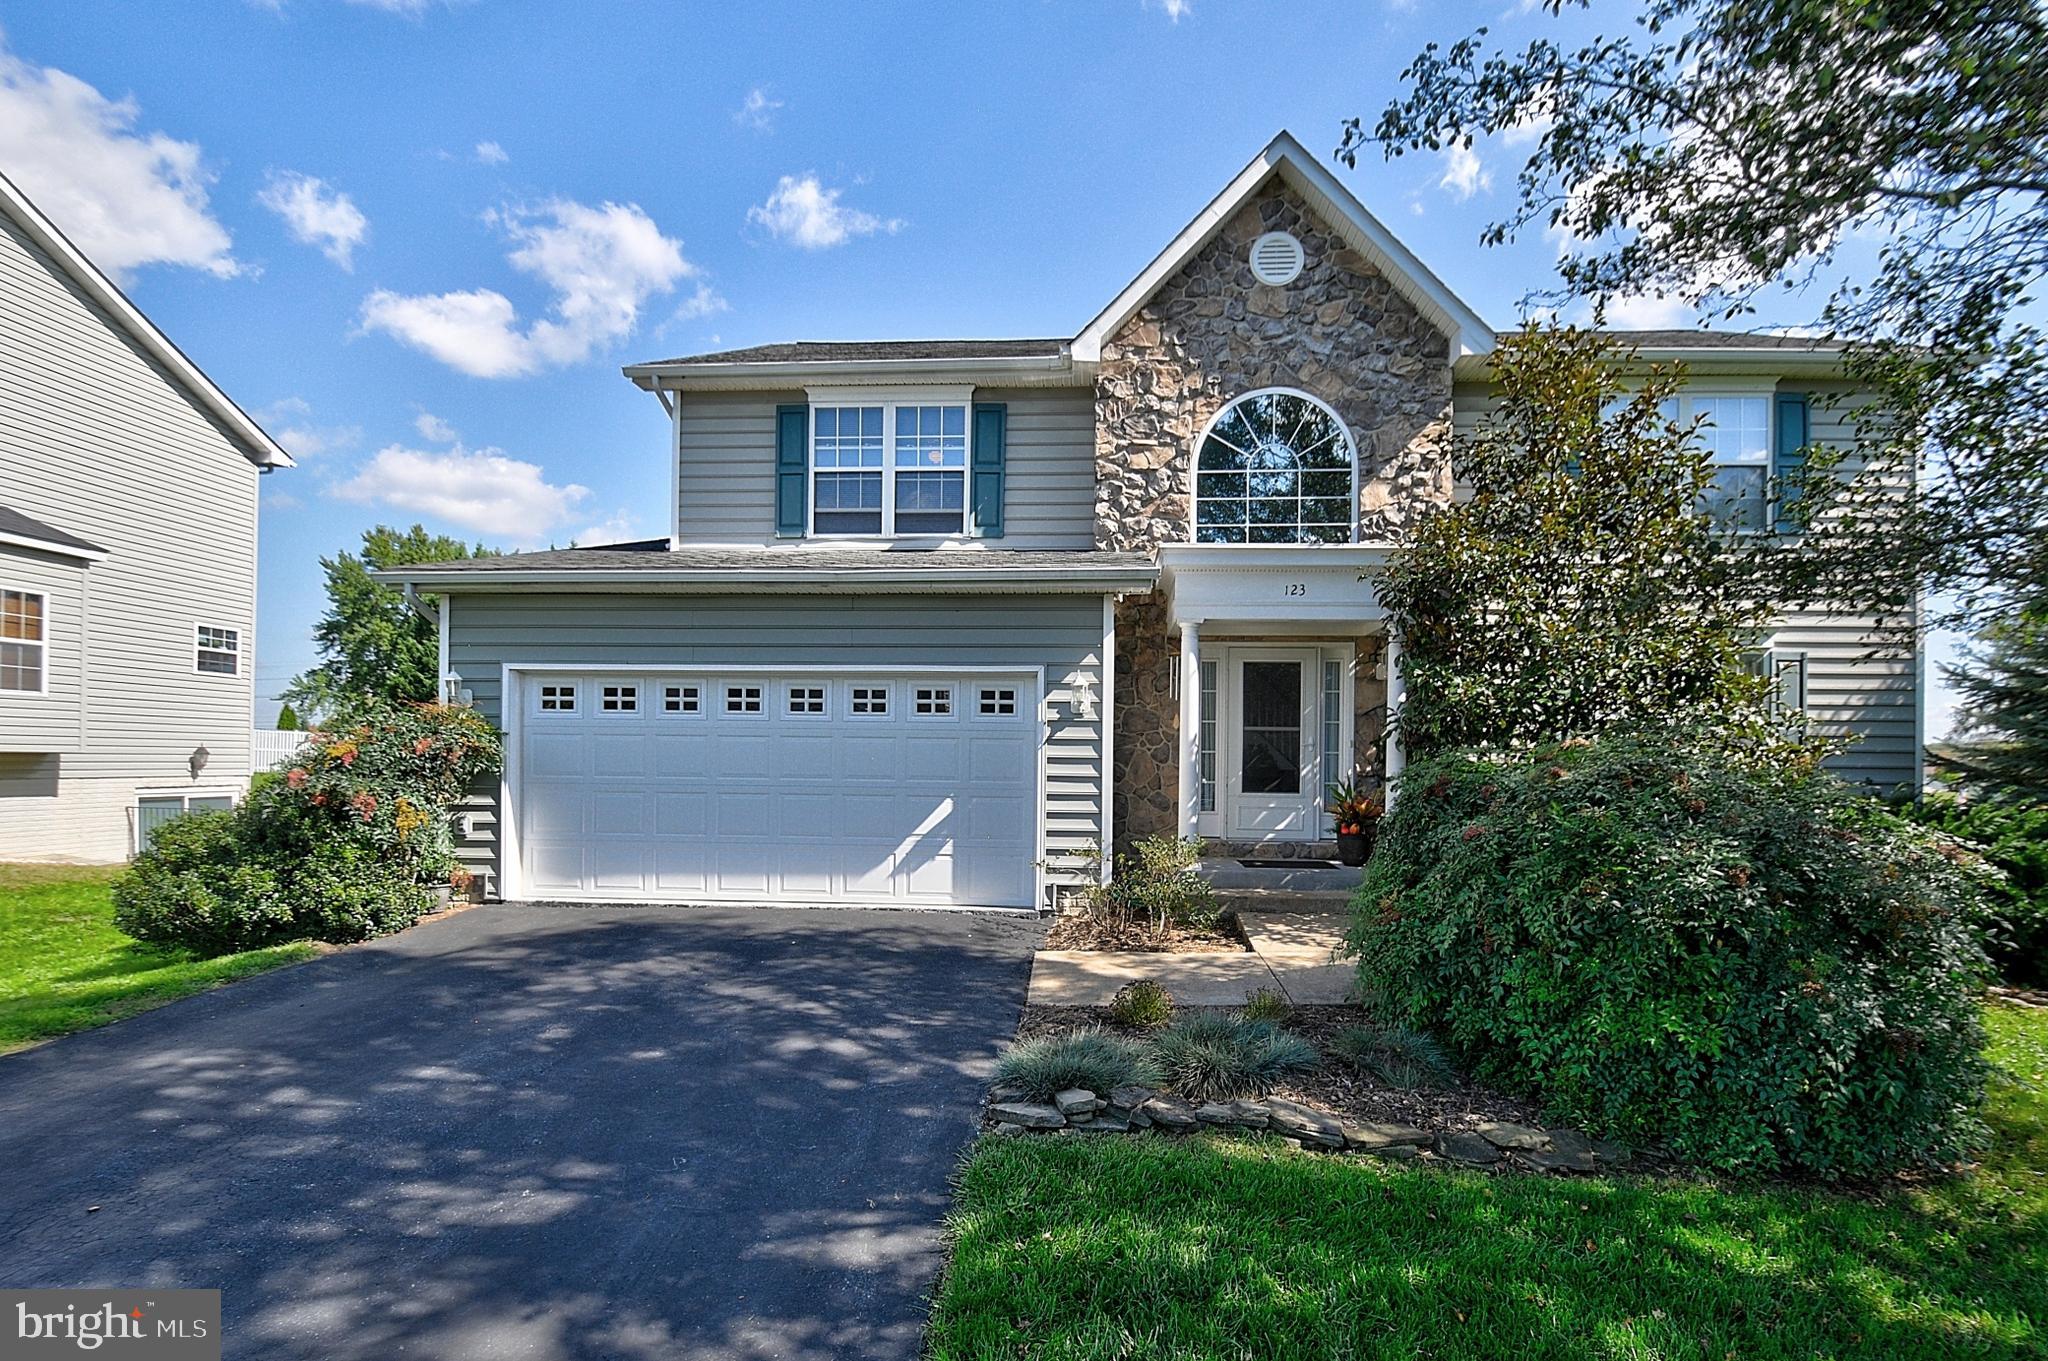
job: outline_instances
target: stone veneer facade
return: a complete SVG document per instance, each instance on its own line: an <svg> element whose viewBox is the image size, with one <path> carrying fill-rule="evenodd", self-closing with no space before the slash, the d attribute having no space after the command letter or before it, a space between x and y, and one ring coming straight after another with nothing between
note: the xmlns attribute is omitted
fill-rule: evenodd
<svg viewBox="0 0 2048 1361"><path fill-rule="evenodd" d="M1447 451L1452 396L1449 342L1366 257L1348 247L1291 189L1274 184L1242 209L1104 345L1096 385L1096 548L1144 552L1190 538L1192 469L1196 440L1229 401L1264 387L1294 387L1328 403L1346 423L1358 445L1361 537L1367 541L1398 540L1426 504L1447 502L1452 491ZM1156 592L1118 605L1113 824L1118 842L1177 829L1178 707L1172 692L1179 645L1168 633L1166 601ZM1381 642L1358 640L1356 758L1360 773L1373 777L1380 769L1385 682L1374 677ZM1253 239L1273 229L1293 232L1306 248L1304 272L1288 286L1257 283L1246 260Z"/></svg>

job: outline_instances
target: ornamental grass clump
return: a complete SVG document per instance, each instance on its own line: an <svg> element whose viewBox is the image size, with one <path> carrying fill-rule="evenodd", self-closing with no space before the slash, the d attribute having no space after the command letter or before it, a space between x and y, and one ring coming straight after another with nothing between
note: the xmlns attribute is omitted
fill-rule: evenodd
<svg viewBox="0 0 2048 1361"><path fill-rule="evenodd" d="M1865 1176L1955 1164L1979 1144L1984 1073L1979 998L1987 970L1980 862L1812 766L1688 729L1627 729L1510 754L1458 751L1411 765L1357 896L1349 947L1358 956L1363 997L1380 1022L1435 1032L1477 1079L1538 1099L1555 1119L1635 1142L1662 1140L1686 1160L1719 1169Z"/></svg>
<svg viewBox="0 0 2048 1361"><path fill-rule="evenodd" d="M1195 1013L1160 1034L1154 1044L1169 1086L1179 1094L1194 1101L1215 1101L1262 1096L1289 1077L1312 1071L1320 1064L1317 1052L1307 1040L1283 1030L1272 1022L1221 1013Z"/></svg>
<svg viewBox="0 0 2048 1361"><path fill-rule="evenodd" d="M1293 1006L1286 996L1275 988L1261 988L1248 994L1245 1003L1238 1010L1238 1015L1247 1020L1283 1024L1292 1016Z"/></svg>
<svg viewBox="0 0 2048 1361"><path fill-rule="evenodd" d="M1443 1046L1432 1037L1419 1031L1396 1027L1364 1025L1345 1028L1330 1039L1329 1048L1334 1055L1362 1073L1387 1086L1405 1089L1444 1087L1456 1082L1456 1070Z"/></svg>
<svg viewBox="0 0 2048 1361"><path fill-rule="evenodd" d="M1079 1087L1102 1095L1124 1085L1158 1086L1162 1079L1161 1066L1143 1043L1095 1029L1061 1034L1036 1036L1016 1043L999 1061L996 1072L997 1084L1018 1087L1031 1101L1048 1102L1059 1092Z"/></svg>

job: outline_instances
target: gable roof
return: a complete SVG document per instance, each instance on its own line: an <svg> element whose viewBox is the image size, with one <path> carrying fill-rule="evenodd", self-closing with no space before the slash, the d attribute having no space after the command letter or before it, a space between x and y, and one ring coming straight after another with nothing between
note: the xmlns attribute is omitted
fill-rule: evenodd
<svg viewBox="0 0 2048 1361"><path fill-rule="evenodd" d="M193 363L6 176L0 172L0 211L20 228L141 349L163 367L195 404L223 429L250 461L262 469L295 466L294 460Z"/></svg>
<svg viewBox="0 0 2048 1361"><path fill-rule="evenodd" d="M1453 358L1490 352L1496 333L1284 129L1263 149L1073 341L1074 359L1088 363L1100 359L1101 346L1169 279L1197 254L1246 203L1276 177L1295 190L1338 235L1381 269L1393 287L1448 337Z"/></svg>
<svg viewBox="0 0 2048 1361"><path fill-rule="evenodd" d="M832 363L927 359L958 360L1060 357L1069 343L1063 338L1046 339L983 339L804 341L768 344L689 355L633 366L633 370L655 366L696 367L757 363Z"/></svg>
<svg viewBox="0 0 2048 1361"><path fill-rule="evenodd" d="M0 545L19 545L62 556L95 561L106 556L107 550L4 505L0 505Z"/></svg>

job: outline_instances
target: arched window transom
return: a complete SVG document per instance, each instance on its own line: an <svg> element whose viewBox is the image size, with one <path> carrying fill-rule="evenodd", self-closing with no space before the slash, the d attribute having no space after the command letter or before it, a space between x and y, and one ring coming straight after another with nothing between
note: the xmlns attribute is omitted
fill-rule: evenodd
<svg viewBox="0 0 2048 1361"><path fill-rule="evenodd" d="M1195 476L1195 542L1243 544L1346 543L1353 539L1355 489L1353 444L1343 424L1328 407L1302 394L1274 389L1237 398L1211 425L1200 445Z"/></svg>

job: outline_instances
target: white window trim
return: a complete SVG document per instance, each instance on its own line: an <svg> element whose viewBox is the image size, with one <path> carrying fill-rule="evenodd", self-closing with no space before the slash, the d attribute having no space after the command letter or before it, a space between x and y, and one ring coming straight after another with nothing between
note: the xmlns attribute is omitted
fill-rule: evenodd
<svg viewBox="0 0 2048 1361"><path fill-rule="evenodd" d="M589 711L599 717L639 717L648 711L642 701L646 688L639 680L623 680L605 681L601 680L593 687L597 704ZM617 707L606 708L606 698L611 699ZM607 689L618 692L611 696L604 694Z"/></svg>
<svg viewBox="0 0 2048 1361"><path fill-rule="evenodd" d="M973 429L973 386L948 385L925 387L807 387L805 484L806 538L842 543L851 542L914 541L945 545L968 542L972 523ZM962 526L958 533L921 532L898 534L895 529L896 501L895 410L896 406L961 406L966 417L966 460L961 470L963 486ZM816 413L820 407L874 406L882 408L882 528L880 534L820 532L816 527L816 479L820 470L816 463Z"/></svg>
<svg viewBox="0 0 2048 1361"><path fill-rule="evenodd" d="M0 698L47 698L50 692L52 613L50 595L47 589L18 584L0 580L0 590L10 591L26 596L35 596L41 603L41 636L37 643L41 650L38 672L39 686L35 689L0 689Z"/></svg>
<svg viewBox="0 0 2048 1361"><path fill-rule="evenodd" d="M704 717L707 710L705 686L693 681L681 682L665 682L659 685L659 707L649 710L665 718L692 719ZM669 690L676 691L677 708L669 708ZM683 707L694 702L695 708Z"/></svg>
<svg viewBox="0 0 2048 1361"><path fill-rule="evenodd" d="M1275 545L1253 544L1203 543L1199 538L1198 474L1201 451L1214 428L1233 408L1251 398L1268 395L1288 395L1307 401L1325 410L1336 423L1343 435L1349 454L1351 481L1349 496L1349 537L1346 542L1360 542L1360 480L1358 442L1350 426L1329 402L1304 390L1281 385L1247 390L1229 397L1205 423L1190 449L1187 473L1187 492L1188 518L1186 542L1209 548L1269 548ZM1320 545L1296 543L1282 546L1311 547Z"/></svg>
<svg viewBox="0 0 2048 1361"><path fill-rule="evenodd" d="M242 663L244 655L242 643L247 631L240 627L224 625L194 619L192 626L192 666L195 674L221 680L238 679L247 674ZM201 645L201 630L207 628L233 634L235 639L235 646L232 652L236 662L235 670L231 672L209 671L200 666L200 657L203 652L221 653L227 650L218 648L206 648Z"/></svg>

